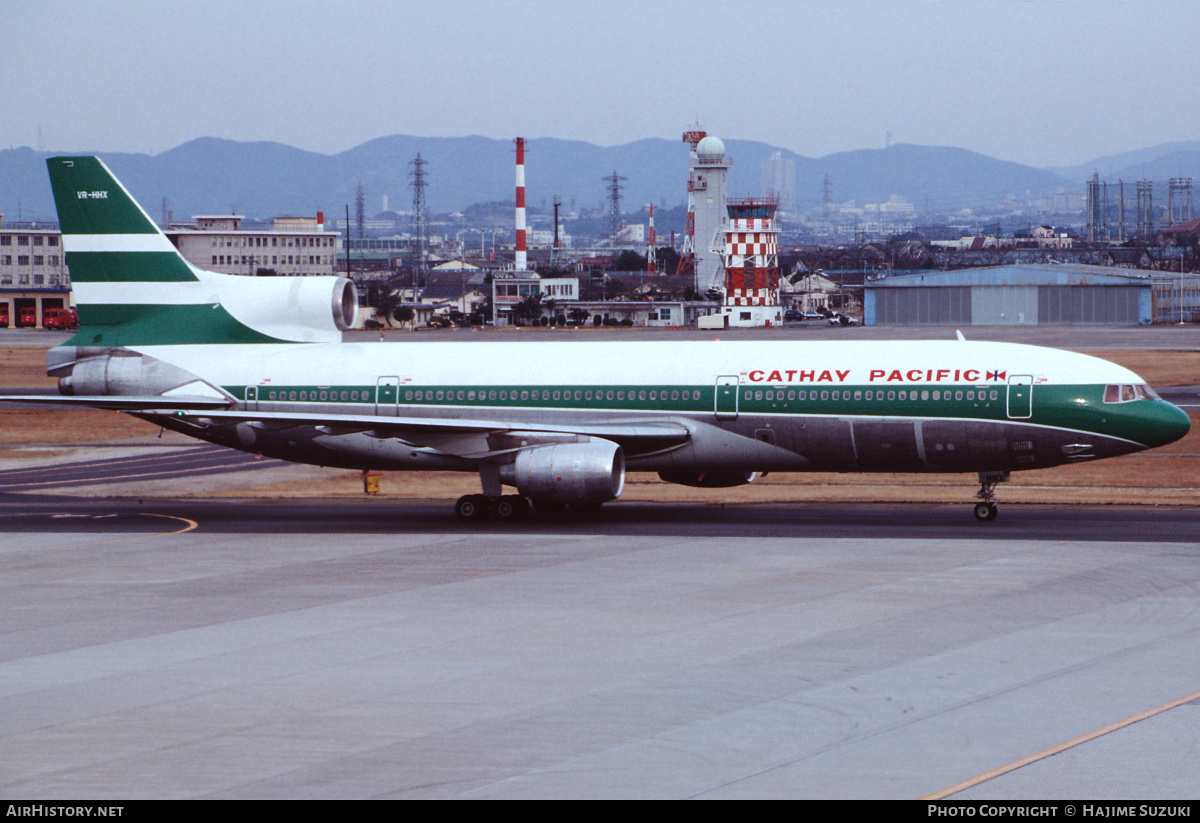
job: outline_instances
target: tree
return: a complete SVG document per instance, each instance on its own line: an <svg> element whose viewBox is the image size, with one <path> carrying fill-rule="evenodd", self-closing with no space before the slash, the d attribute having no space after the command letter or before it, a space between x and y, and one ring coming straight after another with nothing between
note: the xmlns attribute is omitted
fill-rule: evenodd
<svg viewBox="0 0 1200 823"><path fill-rule="evenodd" d="M391 321L397 309L403 301L399 287L395 283L390 282L371 287L367 293L375 309L375 315L382 318L389 328L392 324Z"/></svg>
<svg viewBox="0 0 1200 823"><path fill-rule="evenodd" d="M530 296L514 306L514 317L519 320L535 322L542 316L542 295L539 293Z"/></svg>
<svg viewBox="0 0 1200 823"><path fill-rule="evenodd" d="M393 316L398 322L402 323L411 322L415 316L414 310L409 306L401 306L393 311Z"/></svg>
<svg viewBox="0 0 1200 823"><path fill-rule="evenodd" d="M617 271L646 271L647 261L645 257L631 250L624 250L614 260L611 269Z"/></svg>

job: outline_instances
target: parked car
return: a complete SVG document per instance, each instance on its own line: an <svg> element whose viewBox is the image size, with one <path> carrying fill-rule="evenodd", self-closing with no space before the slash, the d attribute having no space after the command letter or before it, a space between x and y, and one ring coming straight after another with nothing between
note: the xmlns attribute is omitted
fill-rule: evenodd
<svg viewBox="0 0 1200 823"><path fill-rule="evenodd" d="M33 307L23 307L19 309L16 327L35 327L37 323L36 318L36 309Z"/></svg>
<svg viewBox="0 0 1200 823"><path fill-rule="evenodd" d="M76 311L70 309L58 308L44 309L43 316L43 328L50 330L61 330L74 329L78 328L78 316Z"/></svg>
<svg viewBox="0 0 1200 823"><path fill-rule="evenodd" d="M861 322L857 319L841 313L837 313L827 318L829 323L831 326L846 326L857 325Z"/></svg>
<svg viewBox="0 0 1200 823"><path fill-rule="evenodd" d="M802 311L798 309L789 309L784 314L784 321L789 322L796 322L820 320L825 319L825 315L818 312L808 311Z"/></svg>
<svg viewBox="0 0 1200 823"><path fill-rule="evenodd" d="M7 328L10 323L10 317L7 303L0 306L0 327Z"/></svg>

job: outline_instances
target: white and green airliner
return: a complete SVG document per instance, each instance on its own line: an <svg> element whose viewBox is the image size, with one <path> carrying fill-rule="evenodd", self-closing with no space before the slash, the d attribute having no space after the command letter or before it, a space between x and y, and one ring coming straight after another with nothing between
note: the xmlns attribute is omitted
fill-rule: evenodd
<svg viewBox="0 0 1200 823"><path fill-rule="evenodd" d="M1134 372L1093 357L1046 348L965 340L914 342L520 342L342 343L358 304L352 283L340 277L260 278L209 273L187 262L98 158L82 156L47 160L80 320L79 332L48 354L48 372L60 378L60 402L119 409L200 439L263 455L325 466L381 470L451 470L478 473L483 493L460 498L455 509L462 519L522 519L535 508L590 510L620 496L627 470L657 472L666 481L710 488L745 484L762 472L978 472L981 485L973 513L982 521L996 517L995 486L1012 472L1121 455L1171 443L1189 431L1187 414L1161 399Z"/></svg>

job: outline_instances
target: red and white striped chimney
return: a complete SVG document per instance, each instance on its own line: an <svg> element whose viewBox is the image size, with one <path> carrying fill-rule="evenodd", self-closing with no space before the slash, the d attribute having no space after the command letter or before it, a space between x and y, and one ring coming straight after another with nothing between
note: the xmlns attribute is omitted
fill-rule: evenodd
<svg viewBox="0 0 1200 823"><path fill-rule="evenodd" d="M519 137L514 140L516 147L516 202L515 219L516 241L514 261L514 270L519 271L527 270L526 238L525 189L524 156L525 139Z"/></svg>

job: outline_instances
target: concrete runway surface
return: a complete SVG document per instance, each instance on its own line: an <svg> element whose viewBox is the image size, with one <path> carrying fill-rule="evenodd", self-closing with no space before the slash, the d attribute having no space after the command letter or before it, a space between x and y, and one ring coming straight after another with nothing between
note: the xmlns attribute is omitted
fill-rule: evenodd
<svg viewBox="0 0 1200 823"><path fill-rule="evenodd" d="M1033 755L1075 745L950 795L957 798L1195 798L1200 784L1200 510L1008 506L999 521L981 529L962 506L733 507L614 505L599 518L547 520L527 528L472 527L454 522L447 502L382 505L267 501L84 501L11 494L0 505L0 790L11 797L60 798L926 797Z"/></svg>

